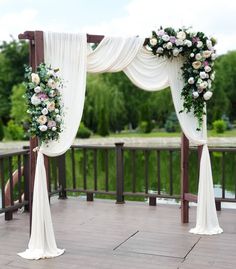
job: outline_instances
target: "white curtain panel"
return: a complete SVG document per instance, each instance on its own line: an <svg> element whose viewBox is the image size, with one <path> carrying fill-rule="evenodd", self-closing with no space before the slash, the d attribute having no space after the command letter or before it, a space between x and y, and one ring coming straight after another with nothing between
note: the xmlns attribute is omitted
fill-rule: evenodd
<svg viewBox="0 0 236 269"><path fill-rule="evenodd" d="M68 150L73 142L82 117L84 103L86 83L86 75L87 71L92 73L113 72L117 72L123 70L133 83L140 88L149 91L154 91L161 90L169 86L171 87L172 96L175 108L182 130L191 142L196 145L203 145L200 169L197 212L196 227L190 230L191 233L202 234L217 234L222 232L218 222L214 199L214 193L210 158L207 145L206 128L206 119L205 117L202 131L196 131L197 125L197 121L192 113L178 113L182 108L183 101L181 97L181 91L183 87L183 81L181 71L181 67L184 61L181 57L171 60L157 57L143 47L144 39L135 37L129 38L105 37L93 52L87 44L86 34L44 33L44 47L45 63L50 64L52 67L60 69L60 75L64 80L64 87L62 91L62 101L64 104L64 128L58 141L53 141L46 145L42 145L38 153L36 168L33 202L32 231L28 248L25 252L18 254L24 258L33 259L55 257L62 254L65 250L57 248L53 230L47 193L45 168L44 167L43 154L50 156L57 156L62 154Z"/></svg>

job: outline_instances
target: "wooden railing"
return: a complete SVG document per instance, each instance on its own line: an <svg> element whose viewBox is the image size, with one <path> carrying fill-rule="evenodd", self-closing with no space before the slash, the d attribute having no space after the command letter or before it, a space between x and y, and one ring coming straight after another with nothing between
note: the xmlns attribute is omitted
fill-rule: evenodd
<svg viewBox="0 0 236 269"><path fill-rule="evenodd" d="M117 143L110 146L73 145L67 153L56 158L49 158L48 167L48 183L49 197L53 195L58 195L60 199L65 199L71 195L79 195L83 192L87 197L87 201L93 201L94 197L108 196L110 198L114 197L117 203L124 203L126 199L134 199L134 197L149 200L149 205L156 205L156 198L177 199L181 199L180 176L180 147L166 147L162 146L150 147L126 146L122 143ZM28 149L2 154L0 154L0 187L2 195L2 205L0 208L0 213L5 213L5 219L8 220L12 219L12 213L19 208L24 207L26 210L30 210L32 196L30 184L29 151ZM229 170L227 158L231 157L231 166L236 167L236 148L210 148L214 171L214 165L220 166L218 177L222 189L220 197L216 197L216 206L219 211L221 208L221 202L236 202L236 169L231 173L234 178L234 197L227 197L226 192L229 178L226 178L226 170ZM194 161L190 164L196 166L194 172L188 174L194 184L194 188L190 188L191 192L197 192L198 176L197 148L190 148L190 155L194 155ZM189 193L184 193L183 197L188 201L196 201L197 197ZM218 155L220 163L214 163ZM6 203L6 194L10 202ZM232 185L233 179L230 178Z"/></svg>

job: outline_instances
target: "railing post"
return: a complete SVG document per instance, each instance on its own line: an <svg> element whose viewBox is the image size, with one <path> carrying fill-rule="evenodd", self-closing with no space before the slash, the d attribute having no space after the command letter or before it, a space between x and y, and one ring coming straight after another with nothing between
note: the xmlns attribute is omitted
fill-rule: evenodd
<svg viewBox="0 0 236 269"><path fill-rule="evenodd" d="M65 188L66 190L66 165L65 154L58 156L58 170L59 184L61 188L61 191L59 193L59 199L67 199L67 194Z"/></svg>
<svg viewBox="0 0 236 269"><path fill-rule="evenodd" d="M116 202L117 204L121 204L125 203L124 201L124 197L123 193L124 189L124 173L123 154L123 147L124 143L115 143L116 149Z"/></svg>
<svg viewBox="0 0 236 269"><path fill-rule="evenodd" d="M25 205L25 211L30 211L30 201L31 203L30 199L29 186L30 170L29 164L30 166L29 157L29 153L25 155L24 154L23 160L23 164L24 170L23 168L24 173L23 171L24 177L24 200L27 201L28 201L28 205Z"/></svg>
<svg viewBox="0 0 236 269"><path fill-rule="evenodd" d="M183 134L182 133L181 144L181 219L182 223L188 223L189 221L189 203L186 199L185 201L185 193L188 193L188 163L189 145L189 141L185 135Z"/></svg>

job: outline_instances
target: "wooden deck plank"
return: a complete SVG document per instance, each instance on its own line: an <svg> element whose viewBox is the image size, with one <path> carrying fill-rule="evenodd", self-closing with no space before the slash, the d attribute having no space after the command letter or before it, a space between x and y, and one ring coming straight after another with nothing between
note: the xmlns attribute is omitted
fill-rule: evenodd
<svg viewBox="0 0 236 269"><path fill-rule="evenodd" d="M0 216L0 269L41 269L45 268L52 269L76 268L88 269L141 268L150 269L154 268L169 269L208 268L221 269L236 268L236 210L224 210L218 213L221 225L225 232L221 235L211 236L203 236L193 235L187 232L194 226L195 207L190 208L190 224L180 224L180 211L178 206L159 205L150 208L145 202L126 202L126 204L118 205L112 200L96 200L92 202L87 202L81 198L70 198L66 200L52 199L51 211L58 248L66 248L66 253L58 258L35 261L27 261L15 254L24 250L28 244L29 218L27 213L16 213L12 221L7 222Z"/></svg>

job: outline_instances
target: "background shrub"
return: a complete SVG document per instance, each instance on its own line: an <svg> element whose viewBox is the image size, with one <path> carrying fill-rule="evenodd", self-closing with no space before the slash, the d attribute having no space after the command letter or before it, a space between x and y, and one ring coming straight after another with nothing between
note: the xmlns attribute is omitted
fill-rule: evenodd
<svg viewBox="0 0 236 269"><path fill-rule="evenodd" d="M81 121L80 126L77 133L76 137L79 138L89 138L91 135L91 131L85 126L83 122L82 123Z"/></svg>
<svg viewBox="0 0 236 269"><path fill-rule="evenodd" d="M224 133L224 130L225 132L227 126L226 125L225 121L223 120L217 120L213 122L213 128L216 132L217 133Z"/></svg>

